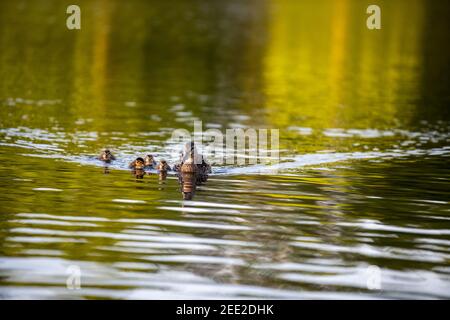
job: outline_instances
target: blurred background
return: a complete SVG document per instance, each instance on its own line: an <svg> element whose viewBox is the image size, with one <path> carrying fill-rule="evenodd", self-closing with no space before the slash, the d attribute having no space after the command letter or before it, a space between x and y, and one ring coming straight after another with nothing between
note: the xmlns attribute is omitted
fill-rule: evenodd
<svg viewBox="0 0 450 320"><path fill-rule="evenodd" d="M82 15L82 30L72 31L65 28L67 1L2 1L0 5L1 73L0 95L3 100L1 126L32 124L49 127L49 116L56 119L69 130L73 130L79 118L95 120L86 128L94 130L113 131L122 126L116 119L126 122L126 130L148 130L150 125L159 125L150 117L157 114L165 124L175 125L175 117L170 108L175 102L185 104L195 118L224 125L232 121L235 110L251 117L251 125L285 128L293 124L315 128L347 127L358 128L386 128L416 126L420 120L448 120L449 86L449 37L448 4L444 1L376 1L382 12L382 30L368 30L366 26L366 7L374 1L343 0L339 1L254 0L246 1L78 1ZM14 112L4 104L8 98L30 100L62 100L65 107L42 106L42 112L31 112L26 119L20 119L22 112Z"/></svg>

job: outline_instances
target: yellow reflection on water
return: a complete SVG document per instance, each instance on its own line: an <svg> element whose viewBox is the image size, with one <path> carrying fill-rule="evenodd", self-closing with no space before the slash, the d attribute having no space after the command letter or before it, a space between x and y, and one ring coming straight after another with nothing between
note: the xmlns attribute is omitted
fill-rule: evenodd
<svg viewBox="0 0 450 320"><path fill-rule="evenodd" d="M368 2L353 0L330 1L326 0L312 1L283 1L271 2L271 18L267 28L269 34L264 66L264 80L267 106L270 122L277 127L285 127L293 124L320 128L341 127L378 127L395 125L399 119L405 122L412 111L413 103L418 97L421 72L420 68L424 5L423 1L382 1L378 3L382 9L382 30L367 30L366 25Z"/></svg>

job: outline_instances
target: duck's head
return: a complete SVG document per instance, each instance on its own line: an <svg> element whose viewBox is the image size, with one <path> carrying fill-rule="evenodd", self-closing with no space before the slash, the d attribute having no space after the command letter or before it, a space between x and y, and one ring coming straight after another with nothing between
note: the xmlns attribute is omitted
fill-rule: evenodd
<svg viewBox="0 0 450 320"><path fill-rule="evenodd" d="M145 156L145 165L147 166L151 166L155 165L156 162L155 161L153 155L149 155L151 154Z"/></svg>
<svg viewBox="0 0 450 320"><path fill-rule="evenodd" d="M193 142L191 142L190 145L190 149L188 153L188 156L183 163L180 169L181 172L184 173L196 173L198 170L197 166L195 162L195 158L196 154L195 147Z"/></svg>

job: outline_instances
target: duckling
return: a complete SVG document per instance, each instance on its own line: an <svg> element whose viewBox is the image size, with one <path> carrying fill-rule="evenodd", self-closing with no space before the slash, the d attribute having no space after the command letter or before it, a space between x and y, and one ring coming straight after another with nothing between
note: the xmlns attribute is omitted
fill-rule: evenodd
<svg viewBox="0 0 450 320"><path fill-rule="evenodd" d="M129 164L129 168L131 169L138 170L143 170L145 167L145 162L143 158L139 157L137 158Z"/></svg>
<svg viewBox="0 0 450 320"><path fill-rule="evenodd" d="M166 172L171 170L170 166L167 164L166 160L161 160L159 164L156 167L157 170L161 172Z"/></svg>
<svg viewBox="0 0 450 320"><path fill-rule="evenodd" d="M112 154L109 149L105 149L98 157L98 160L100 160L108 163L109 162L116 159Z"/></svg>
<svg viewBox="0 0 450 320"><path fill-rule="evenodd" d="M156 167L157 164L155 160L154 159L153 155L149 155L151 154L147 155L146 156L144 162L145 162L145 166L149 168L153 168Z"/></svg>
<svg viewBox="0 0 450 320"><path fill-rule="evenodd" d="M207 175L211 173L212 172L211 165L205 161L204 157L202 155L202 163L198 165L200 173L203 175Z"/></svg>
<svg viewBox="0 0 450 320"><path fill-rule="evenodd" d="M180 172L181 167L182 163L178 163L174 165L173 165L172 169L174 170L172 171L179 172Z"/></svg>
<svg viewBox="0 0 450 320"><path fill-rule="evenodd" d="M211 172L211 167L202 157L202 163L197 165L198 169L197 179L197 183L200 184L207 182L208 178L208 176Z"/></svg>

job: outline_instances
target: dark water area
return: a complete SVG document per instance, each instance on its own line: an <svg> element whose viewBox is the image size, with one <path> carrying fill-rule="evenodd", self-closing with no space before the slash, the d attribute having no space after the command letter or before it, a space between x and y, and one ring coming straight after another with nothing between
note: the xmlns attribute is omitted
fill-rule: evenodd
<svg viewBox="0 0 450 320"><path fill-rule="evenodd" d="M366 29L368 1L269 1L78 1L82 12L82 29L76 31L65 28L67 2L37 0L33 1L1 1L0 8L0 298L89 298L146 299L177 298L332 298L450 298L450 104L449 5L443 1L378 1L382 11L382 30ZM279 129L280 164L234 165L215 164L207 182L199 186L192 201L183 200L178 179L172 172L164 180L152 170L139 180L126 167L136 156L151 153L174 164L181 146L170 139L175 129L193 130L193 121L202 121L203 129L260 128ZM81 290L69 290L66 285L69 269L75 265L81 272ZM107 146L118 158L106 168L95 157Z"/></svg>

